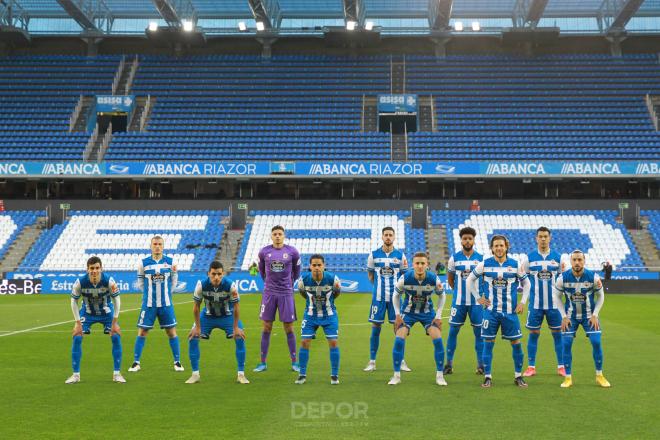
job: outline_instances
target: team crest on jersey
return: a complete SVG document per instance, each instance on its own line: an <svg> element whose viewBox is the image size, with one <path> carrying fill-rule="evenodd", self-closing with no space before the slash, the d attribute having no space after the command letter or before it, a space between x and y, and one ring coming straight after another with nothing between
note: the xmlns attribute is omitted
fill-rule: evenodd
<svg viewBox="0 0 660 440"><path fill-rule="evenodd" d="M575 303L585 303L586 301L586 296L584 293L580 292L576 292L572 294L571 295L571 300Z"/></svg>
<svg viewBox="0 0 660 440"><path fill-rule="evenodd" d="M276 272L282 272L284 269L284 263L280 261L273 261L270 263L270 267L271 271Z"/></svg>
<svg viewBox="0 0 660 440"><path fill-rule="evenodd" d="M396 258L394 258L393 260L392 258L392 263L395 264L395 265L400 263L400 260Z"/></svg>
<svg viewBox="0 0 660 440"><path fill-rule="evenodd" d="M380 272L382 276L385 276L390 277L394 275L394 269L388 266L383 266L385 267L382 267Z"/></svg>
<svg viewBox="0 0 660 440"><path fill-rule="evenodd" d="M508 280L507 279L502 277L497 277L499 278L494 278L492 282L492 286L495 288L502 289L507 288L508 284Z"/></svg>
<svg viewBox="0 0 660 440"><path fill-rule="evenodd" d="M539 271L537 277L541 280L551 280L552 278L552 272L544 269L544 270Z"/></svg>

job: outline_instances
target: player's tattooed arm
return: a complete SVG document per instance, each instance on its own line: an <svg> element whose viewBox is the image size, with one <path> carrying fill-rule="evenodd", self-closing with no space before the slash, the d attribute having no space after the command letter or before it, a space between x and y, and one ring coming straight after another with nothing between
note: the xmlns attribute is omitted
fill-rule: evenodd
<svg viewBox="0 0 660 440"><path fill-rule="evenodd" d="M447 267L447 282L450 288L454 290L455 276L455 265L453 256L448 260Z"/></svg>
<svg viewBox="0 0 660 440"><path fill-rule="evenodd" d="M333 295L336 299L341 293L341 284L339 278L336 276L335 275L333 286Z"/></svg>
<svg viewBox="0 0 660 440"><path fill-rule="evenodd" d="M299 279L297 282L297 288L300 295L302 297L307 300L307 296L302 279Z"/></svg>

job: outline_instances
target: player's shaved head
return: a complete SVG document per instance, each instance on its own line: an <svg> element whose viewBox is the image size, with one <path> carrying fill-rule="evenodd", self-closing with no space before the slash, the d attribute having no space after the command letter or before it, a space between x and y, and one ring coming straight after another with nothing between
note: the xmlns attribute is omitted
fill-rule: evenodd
<svg viewBox="0 0 660 440"><path fill-rule="evenodd" d="M586 261L585 255L582 250L576 249L570 254L571 264L572 270L575 275L580 276L584 270L585 264L585 259Z"/></svg>
<svg viewBox="0 0 660 440"><path fill-rule="evenodd" d="M160 259L162 257L164 248L164 241L163 237L159 235L156 235L151 238L150 250L151 248L152 257L156 259Z"/></svg>

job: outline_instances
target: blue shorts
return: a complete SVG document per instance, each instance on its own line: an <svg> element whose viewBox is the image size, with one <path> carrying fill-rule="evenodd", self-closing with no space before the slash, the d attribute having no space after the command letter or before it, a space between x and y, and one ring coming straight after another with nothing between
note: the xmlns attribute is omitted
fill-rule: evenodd
<svg viewBox="0 0 660 440"><path fill-rule="evenodd" d="M531 330L536 330L541 328L544 316L546 317L546 320L550 329L560 329L562 320L560 312L556 309L548 309L546 310L529 308L528 313L526 327Z"/></svg>
<svg viewBox="0 0 660 440"><path fill-rule="evenodd" d="M579 319L571 318L571 322L570 327L567 331L561 333L563 334L576 336L575 335L580 325L582 326L586 334L587 335L592 334L596 334L601 333L602 327L603 326L599 326L600 330L595 330L587 318Z"/></svg>
<svg viewBox="0 0 660 440"><path fill-rule="evenodd" d="M483 319L483 306L479 304L473 305L451 305L449 324L453 326L462 326L466 321L468 315L470 319L471 325L475 327L480 327Z"/></svg>
<svg viewBox="0 0 660 440"><path fill-rule="evenodd" d="M481 334L482 338L491 339L495 338L499 328L501 326L502 330L501 334L503 339L512 340L517 340L521 338L522 334L518 315L514 313L501 313L484 309L483 314L483 320Z"/></svg>
<svg viewBox="0 0 660 440"><path fill-rule="evenodd" d="M302 322L301 323L301 339L315 339L316 332L319 327L322 327L326 338L329 339L338 339L338 317L336 314L324 318L312 316L305 314Z"/></svg>
<svg viewBox="0 0 660 440"><path fill-rule="evenodd" d="M148 307L143 304L139 317L137 327L145 329L153 329L156 317L158 317L159 324L161 329L176 327L177 323L173 306L155 307Z"/></svg>
<svg viewBox="0 0 660 440"><path fill-rule="evenodd" d="M428 330L431 325L433 325L433 321L435 318L435 314L431 313L419 314L421 313L407 313L402 315L402 318L406 327L410 330L414 324L419 322L423 325L426 332L428 335Z"/></svg>
<svg viewBox="0 0 660 440"><path fill-rule="evenodd" d="M113 316L113 312L101 315L97 315L87 314L84 306L80 311L80 321L81 319L83 333L88 334L90 333L90 328L93 324L98 323L103 324L104 328L104 333L110 333L112 325Z"/></svg>
<svg viewBox="0 0 660 440"><path fill-rule="evenodd" d="M224 331L227 339L233 338L234 334L233 335L234 325L233 327L234 319L232 315L218 317L212 316L208 316L203 312L200 317L200 337L203 339L209 339L212 330L216 328L220 329ZM237 326L241 329L243 329L243 325L240 319ZM193 329L195 325L193 324Z"/></svg>
<svg viewBox="0 0 660 440"><path fill-rule="evenodd" d="M376 323L384 323L385 317L387 311L388 319L389 323L394 323L396 316L392 302L383 300L379 301L372 299L371 307L370 311L369 322Z"/></svg>

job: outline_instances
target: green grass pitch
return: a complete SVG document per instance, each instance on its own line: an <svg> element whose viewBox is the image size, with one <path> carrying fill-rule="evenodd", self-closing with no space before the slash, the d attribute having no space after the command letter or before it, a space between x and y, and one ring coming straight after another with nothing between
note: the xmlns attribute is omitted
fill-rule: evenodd
<svg viewBox="0 0 660 440"><path fill-rule="evenodd" d="M603 326L604 370L613 388L600 390L595 383L590 344L581 331L574 346L574 388L560 390L551 338L546 328L541 335L537 364L538 376L528 379L529 389L518 389L512 384L513 367L509 343L497 339L494 360L494 387L481 389L481 377L474 374L475 360L472 331L466 327L460 334L454 374L447 377L449 387L436 387L431 341L418 326L407 341L405 359L414 372L403 374L403 383L395 388L386 384L391 374L392 333L389 326L382 334L376 373L362 372L368 358L370 329L366 321L370 295L343 294L337 301L340 323L341 385L330 386L328 346L323 337L312 343L307 385L293 385L296 374L291 372L282 326L276 323L272 340L267 373L251 372L259 357L260 323L257 319L260 295L243 295L241 303L242 318L247 330L247 375L252 384L236 385L234 346L218 329L209 341L201 341L201 384L184 385L190 373L187 336L192 320L191 296L175 295L185 372L177 373L172 370L170 349L163 331L153 330L148 338L142 361L143 370L135 374L126 372L132 360L140 295L123 295L120 320L124 353L122 369L128 384L111 383L112 364L109 339L97 324L84 340L80 384L65 386L64 381L70 374L71 315L68 295L0 296L0 438L123 438L136 439L165 438L411 438L635 438L660 439L658 362L660 358L660 295L608 295L601 317ZM20 333L13 332L56 323L60 324ZM303 311L301 298L297 298L299 312ZM445 321L443 336L449 330Z"/></svg>

